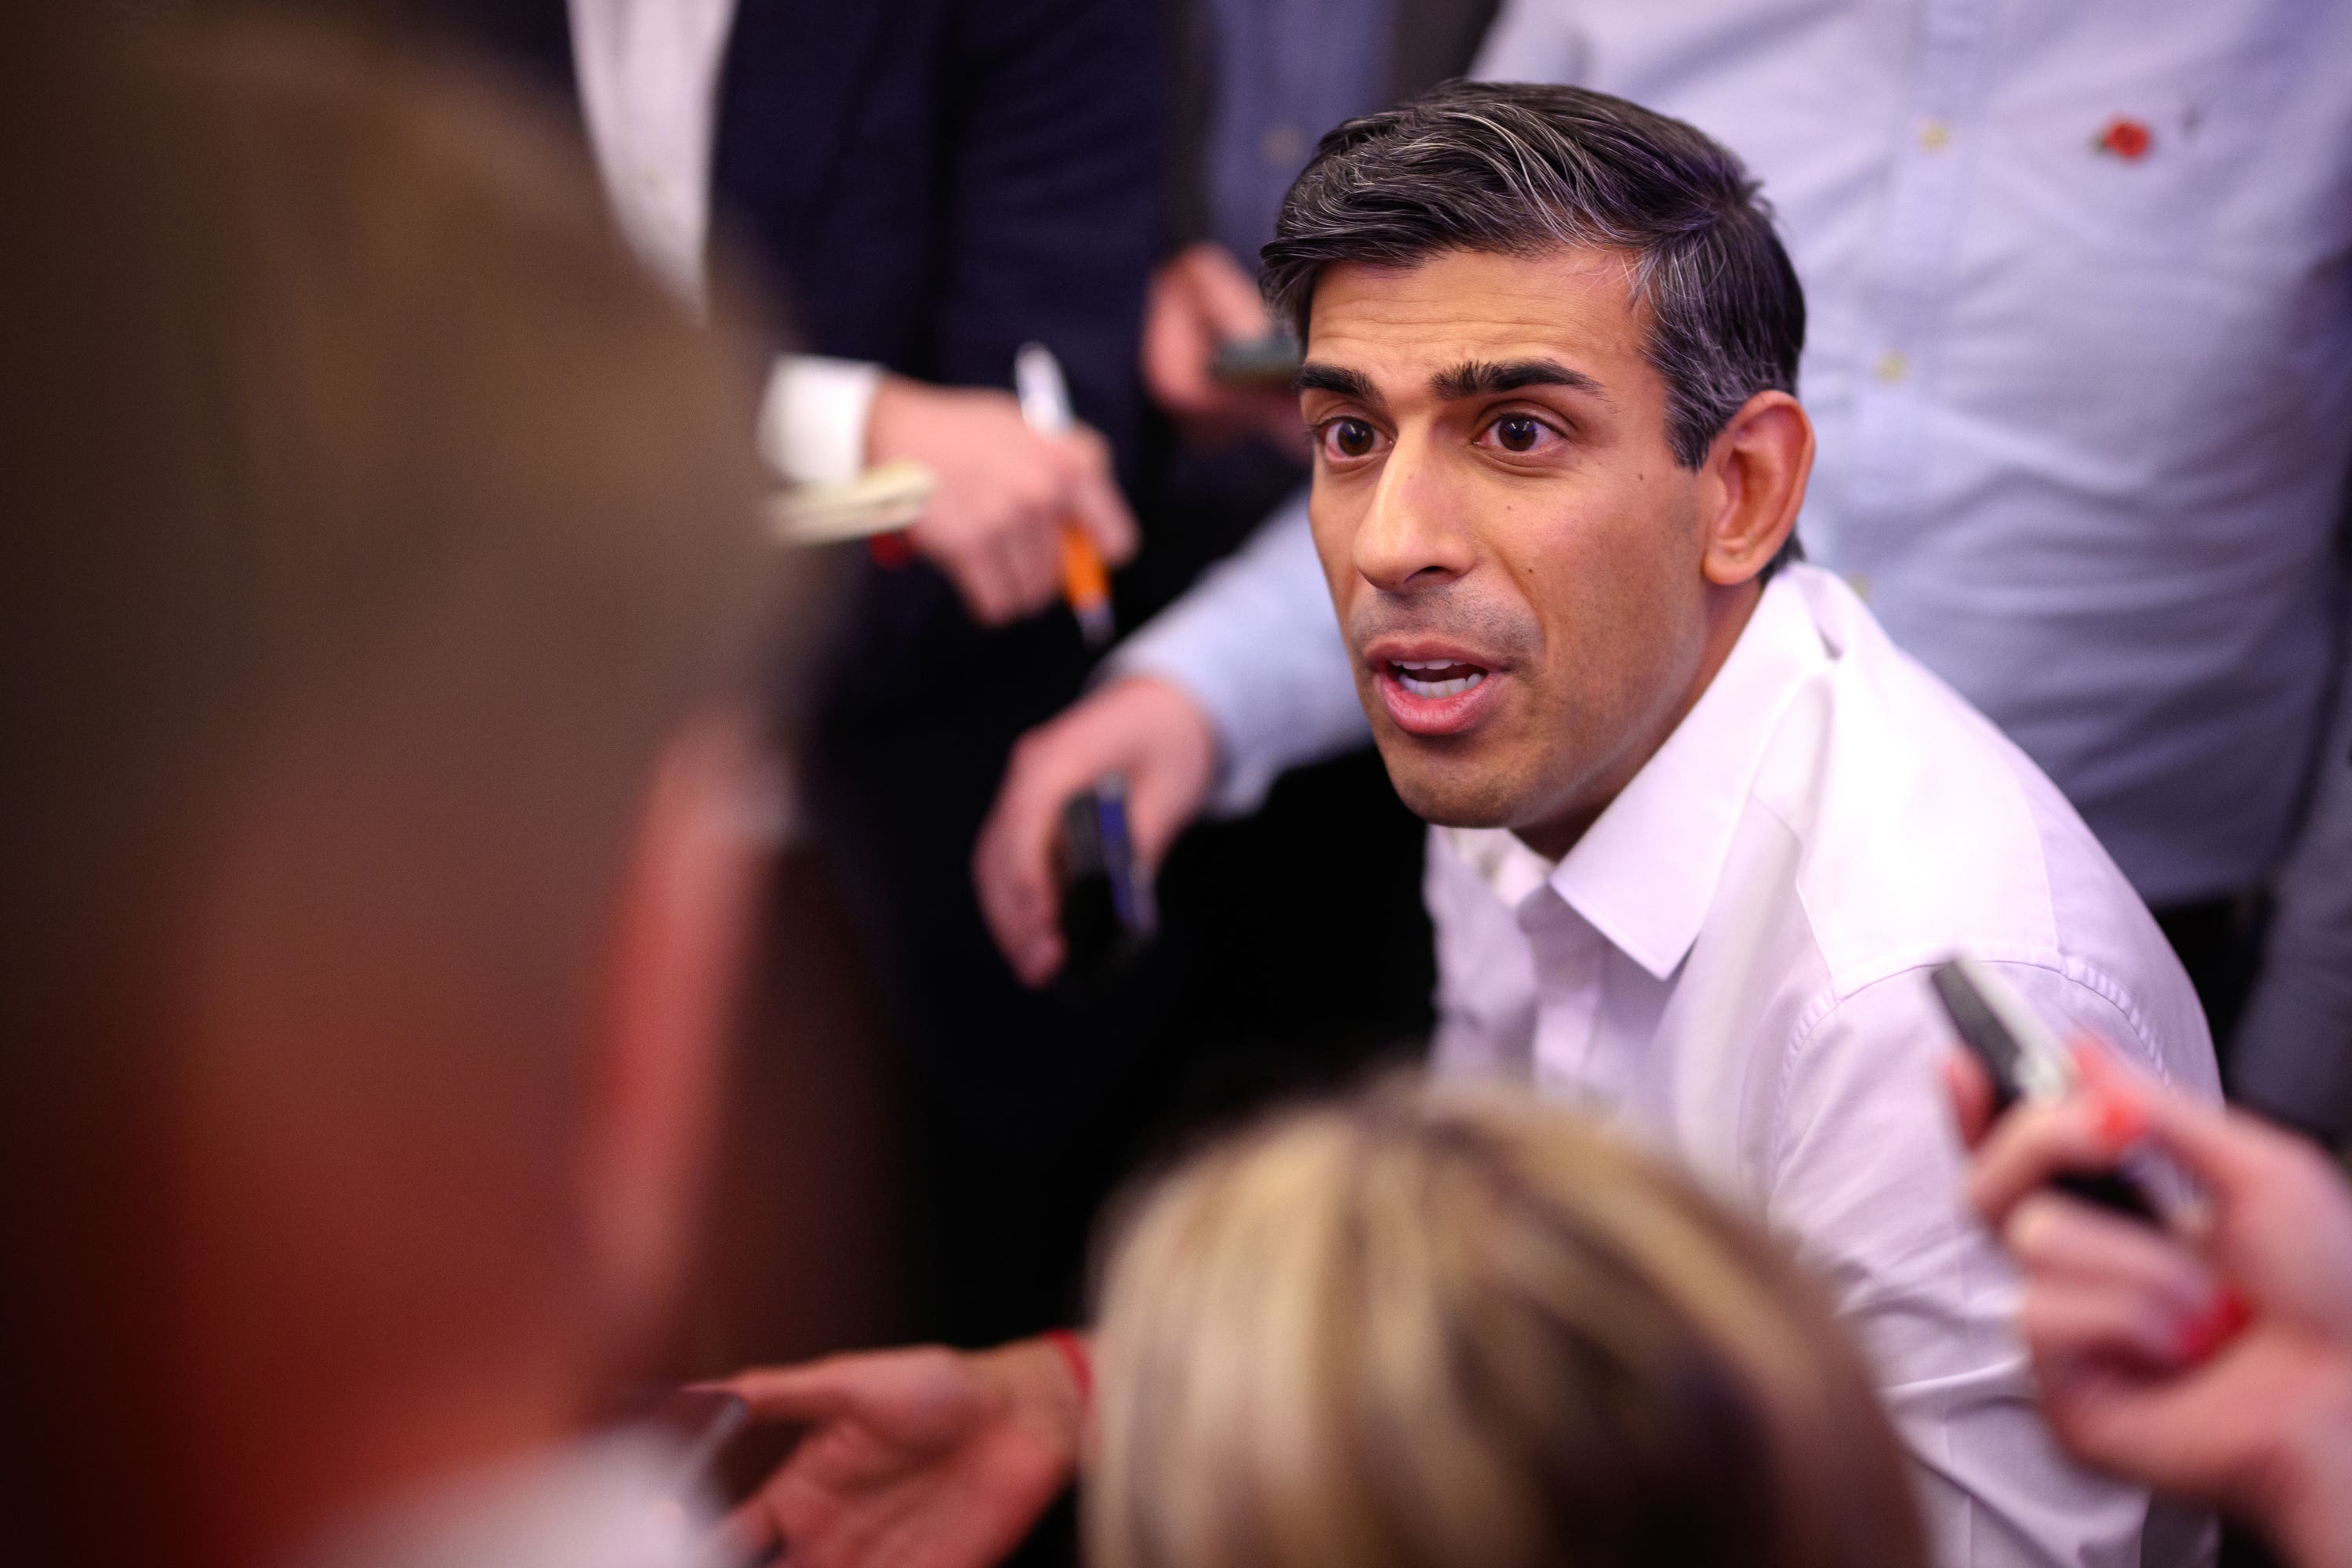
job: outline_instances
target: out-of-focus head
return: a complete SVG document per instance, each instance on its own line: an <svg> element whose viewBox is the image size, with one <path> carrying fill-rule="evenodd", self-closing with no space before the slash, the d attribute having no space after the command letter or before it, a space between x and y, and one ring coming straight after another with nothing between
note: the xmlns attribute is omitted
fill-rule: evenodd
<svg viewBox="0 0 2352 1568"><path fill-rule="evenodd" d="M1572 88L1458 83L1331 132L1286 198L1263 274L1270 298L1306 345L1300 403L1315 441L1314 530L1375 733L1401 795L1422 816L1444 824L1510 827L1556 855L1640 767L1696 698L1738 632L1760 583L1787 554L1812 453L1810 426L1792 395L1805 320L1802 294L1755 185L1734 155L1690 127L1606 96Z"/></svg>
<svg viewBox="0 0 2352 1568"><path fill-rule="evenodd" d="M1562 1111L1515 1100L1391 1090L1280 1118L1201 1157L1150 1195L1111 1257L1097 1336L1098 1425L1084 1504L1090 1561L1105 1568L1905 1568L1924 1562L1902 1458L1862 1366L1811 1285L1778 1249L1678 1176Z"/></svg>
<svg viewBox="0 0 2352 1568"><path fill-rule="evenodd" d="M752 360L726 331L698 329L630 261L576 153L480 88L319 38L241 31L159 37L147 54L76 37L9 71L0 287L11 302L0 440L0 767L1 1243L24 1279L7 1368L20 1438L61 1491L93 1457L137 1484L68 1531L99 1558L166 1516L174 1559L254 1561L343 1500L560 1432L663 1314L676 1279L764 841L771 778L751 689L776 575L759 534Z"/></svg>

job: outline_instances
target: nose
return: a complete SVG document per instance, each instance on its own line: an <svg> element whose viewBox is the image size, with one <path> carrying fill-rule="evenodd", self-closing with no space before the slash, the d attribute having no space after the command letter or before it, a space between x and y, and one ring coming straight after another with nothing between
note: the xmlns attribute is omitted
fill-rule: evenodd
<svg viewBox="0 0 2352 1568"><path fill-rule="evenodd" d="M1352 559L1357 571L1373 586L1391 593L1414 592L1452 581L1468 573L1475 557L1469 536L1459 525L1459 509L1450 503L1446 487L1423 441L1408 438L1393 448L1384 463L1353 542Z"/></svg>

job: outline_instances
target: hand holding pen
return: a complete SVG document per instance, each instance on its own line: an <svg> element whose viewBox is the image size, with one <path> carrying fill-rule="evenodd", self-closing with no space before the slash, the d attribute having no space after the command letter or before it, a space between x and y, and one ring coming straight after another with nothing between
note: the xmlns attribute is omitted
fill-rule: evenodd
<svg viewBox="0 0 2352 1568"><path fill-rule="evenodd" d="M2243 1113L2210 1107L2149 1079L2095 1042L2074 1045L2075 1082L2063 1099L2026 1101L1995 1119L1990 1079L1974 1058L1953 1057L1948 1078L1963 1135L1974 1150L1968 1194L2018 1264L2025 1282L2020 1320L2046 1415L2062 1442L2083 1459L2167 1491L2209 1500L2257 1523L2298 1562L2352 1561L2352 1188L2314 1145ZM2196 1183L2196 1203L2169 1210L2160 1227L2089 1205L2051 1185L2061 1173L2105 1171L2158 1153Z"/></svg>
<svg viewBox="0 0 2352 1568"><path fill-rule="evenodd" d="M1024 416L1016 399L1002 390L930 385L886 375L871 406L865 456L871 470L927 476L930 488L918 495L915 520L903 536L877 537L877 554L890 565L919 554L949 577L974 619L984 625L1002 625L1040 612L1065 593L1064 539L1074 524L1102 559L1116 563L1134 553L1137 527L1113 475L1109 447L1099 434L1074 420L1055 433L1040 432ZM863 507L876 530L905 526L902 515L883 507ZM862 530L827 519L824 537L839 538ZM790 538L814 538L811 530L793 521L782 530Z"/></svg>
<svg viewBox="0 0 2352 1568"><path fill-rule="evenodd" d="M1075 512L1061 524L1059 559L1064 596L1078 623L1087 647L1107 647L1114 632L1108 571L1101 542L1084 517ZM1014 363L1015 386L1022 415L1033 431L1050 439L1064 439L1076 427L1066 384L1057 360L1044 344L1032 342L1019 349Z"/></svg>

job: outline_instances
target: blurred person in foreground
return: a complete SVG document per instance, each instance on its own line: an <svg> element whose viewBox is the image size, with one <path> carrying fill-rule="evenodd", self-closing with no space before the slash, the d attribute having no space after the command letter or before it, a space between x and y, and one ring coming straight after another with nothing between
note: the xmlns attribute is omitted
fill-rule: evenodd
<svg viewBox="0 0 2352 1568"><path fill-rule="evenodd" d="M1954 948L1982 953L2045 1016L2099 1030L2190 1093L2216 1094L2212 1052L2190 984L2145 907L2051 783L1989 723L1895 647L1842 580L1791 558L1813 439L1794 384L1805 303L1755 184L1730 153L1685 124L1581 89L1459 83L1333 131L1290 195L1268 263L1271 293L1305 343L1301 411L1317 441L1312 541L1373 733L1401 796L1433 826L1426 893L1437 928L1439 1071L1511 1079L1606 1112L1769 1222L1824 1274L1911 1453L1929 1540L1949 1564L2196 1561L2210 1524L2067 1462L2039 1420L2008 1309L2014 1277L1958 1199L1961 1156L1935 1078L1948 1036L1924 970ZM952 1443L908 1454L887 1486L827 1488L814 1514L895 1520L899 1563L973 1568L971 1517L1037 1503L990 1493L960 1456L1045 1426L1059 1407L1013 1391ZM976 1380L1053 1367L1051 1346L1013 1346L971 1363ZM812 1565L864 1563L847 1528L806 1538L785 1531ZM788 1465L774 1495L808 1500L810 1473ZM878 1385L871 1405L830 1413L849 1426L890 1404Z"/></svg>
<svg viewBox="0 0 2352 1568"><path fill-rule="evenodd" d="M0 1254L7 1258L5 1545L11 1563L664 1565L706 1562L670 1448L635 1428L593 1435L591 1415L661 1342L683 1266L735 985L777 809L757 691L778 567L761 534L750 412L757 369L730 331L698 330L614 238L585 164L486 91L291 33L165 29L134 57L74 38L0 51L8 416L1 421L0 762Z"/></svg>
<svg viewBox="0 0 2352 1568"><path fill-rule="evenodd" d="M2334 1568L2352 1562L2352 1195L2342 1172L2305 1142L2243 1111L2214 1110L2154 1082L2094 1043L2076 1047L2082 1084L2066 1100L2024 1104L1993 1120L1990 1083L1973 1059L1955 1057L1948 1070L1963 1134L1977 1150L1968 1191L2026 1275L2021 1321L2043 1405L2061 1440L2084 1460L2159 1489L2212 1500L2260 1531L2297 1568ZM2047 1184L2062 1173L2103 1172L2144 1151L2160 1151L2197 1183L2202 1196L2182 1229L2162 1229L2093 1207Z"/></svg>
<svg viewBox="0 0 2352 1568"><path fill-rule="evenodd" d="M1397 1087L1279 1116L1202 1152L1150 1193L1110 1247L1093 1362L1096 1408L1084 1464L1086 1560L1101 1568L1540 1568L1587 1563L1622 1568L1916 1568L1925 1561L1900 1449L1820 1290L1779 1247L1668 1168L1574 1116L1515 1097ZM755 1400L806 1407L834 1393L838 1363L744 1379ZM740 1520L755 1544L772 1541L777 1520L757 1504ZM900 1352L910 1378L944 1352ZM802 1550L787 1521L788 1562Z"/></svg>

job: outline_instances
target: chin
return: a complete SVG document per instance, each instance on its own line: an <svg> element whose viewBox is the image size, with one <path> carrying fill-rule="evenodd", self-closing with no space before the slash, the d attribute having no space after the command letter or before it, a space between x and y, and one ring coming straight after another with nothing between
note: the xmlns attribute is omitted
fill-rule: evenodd
<svg viewBox="0 0 2352 1568"><path fill-rule="evenodd" d="M1504 827L1520 819L1519 801L1491 767L1480 767L1466 757L1430 756L1425 742L1403 735L1381 735L1380 745L1390 778L1401 800L1418 816L1433 826L1454 827Z"/></svg>

